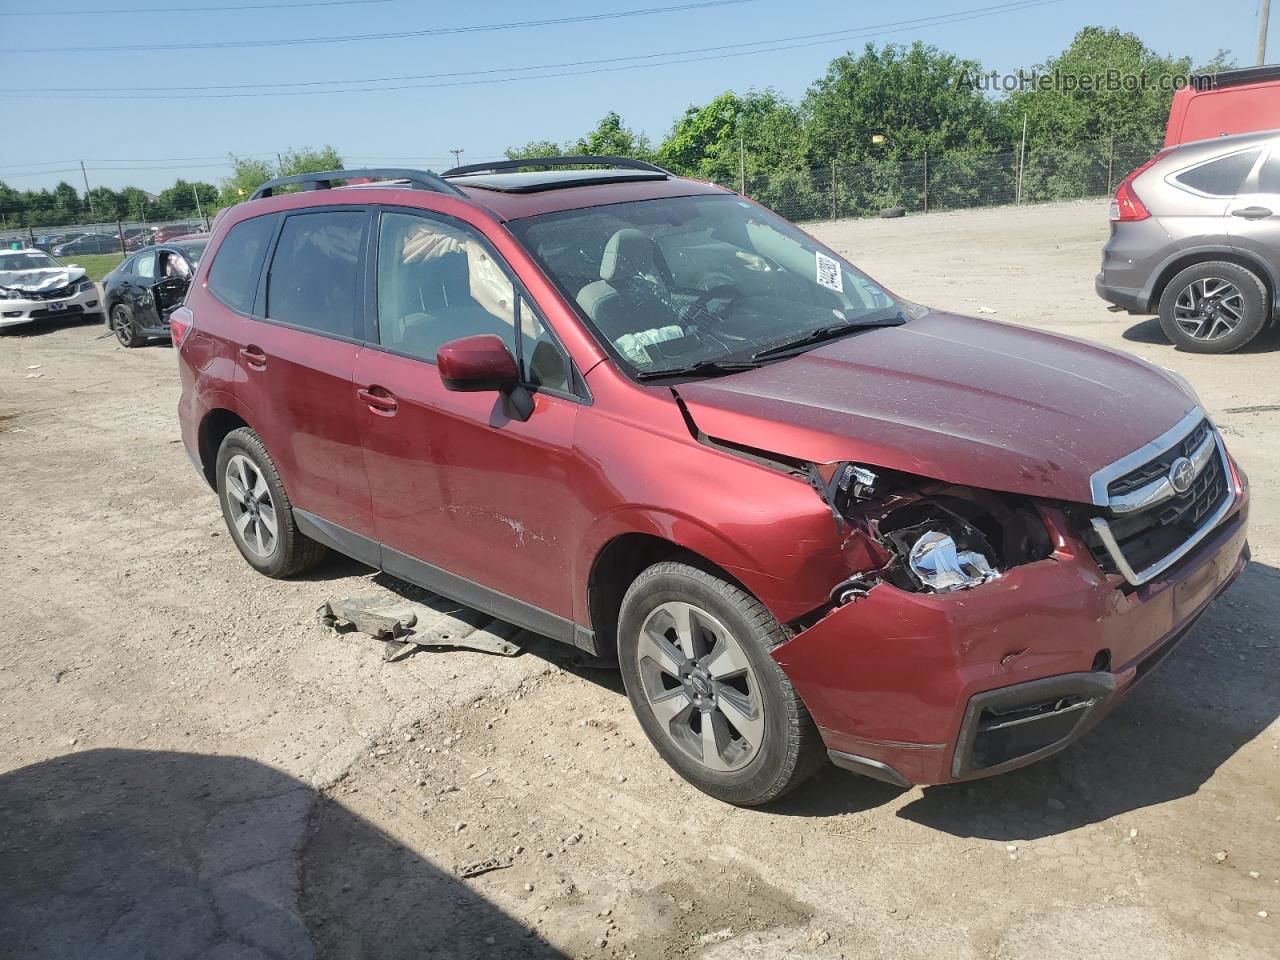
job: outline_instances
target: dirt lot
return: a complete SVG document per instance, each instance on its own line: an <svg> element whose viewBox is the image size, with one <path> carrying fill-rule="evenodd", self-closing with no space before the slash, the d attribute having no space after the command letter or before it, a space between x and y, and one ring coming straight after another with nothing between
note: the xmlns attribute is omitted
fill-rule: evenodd
<svg viewBox="0 0 1280 960"><path fill-rule="evenodd" d="M13 332L0 336L0 548L6 574L0 657L0 956L55 958L445 958L547 956L669 958L997 958L1011 960L1280 957L1280 443L1280 337L1228 358L1198 358L1173 352L1153 324L1109 314L1091 292L1106 220L1099 203L817 225L812 230L899 291L923 302L1101 341L1174 368L1191 378L1253 479L1253 565L1178 651L1110 720L1067 753L1012 775L959 787L901 791L830 769L786 802L755 812L724 807L674 779L643 739L614 674L574 665L569 650L544 644L517 658L431 650L386 665L373 641L327 633L313 617L326 598L407 588L336 558L305 579L277 583L252 574L229 542L214 498L189 466L173 419L179 384L168 346L124 351L89 325ZM464 881L453 867L490 856L511 856L512 866Z"/></svg>

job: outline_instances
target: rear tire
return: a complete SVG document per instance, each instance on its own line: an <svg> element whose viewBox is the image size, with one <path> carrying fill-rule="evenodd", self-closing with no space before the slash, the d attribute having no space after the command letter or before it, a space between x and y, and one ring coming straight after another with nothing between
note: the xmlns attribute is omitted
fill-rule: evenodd
<svg viewBox="0 0 1280 960"><path fill-rule="evenodd" d="M137 326L132 312L129 307L123 304L118 304L111 309L110 320L110 326L121 346L128 348L135 348L141 346L145 340L137 331Z"/></svg>
<svg viewBox="0 0 1280 960"><path fill-rule="evenodd" d="M799 785L821 766L826 756L817 730L802 701L769 651L787 639L787 633L761 603L738 587L687 563L663 562L642 571L623 597L618 624L619 659L626 691L643 729L661 756L680 775L699 790L728 803L747 806L768 803Z"/></svg>
<svg viewBox="0 0 1280 960"><path fill-rule="evenodd" d="M222 441L216 460L217 490L224 518L232 538L245 560L260 573L273 578L283 578L300 573L313 566L325 556L327 548L303 535L295 523L291 505L273 461L258 435L248 427L232 430Z"/></svg>
<svg viewBox="0 0 1280 960"><path fill-rule="evenodd" d="M1263 329L1270 312L1266 287L1258 276L1248 269L1237 264L1223 261L1211 261L1187 267L1170 280L1162 294L1159 306L1160 324L1166 335L1177 348L1190 352L1212 354L1228 353L1243 347Z"/></svg>

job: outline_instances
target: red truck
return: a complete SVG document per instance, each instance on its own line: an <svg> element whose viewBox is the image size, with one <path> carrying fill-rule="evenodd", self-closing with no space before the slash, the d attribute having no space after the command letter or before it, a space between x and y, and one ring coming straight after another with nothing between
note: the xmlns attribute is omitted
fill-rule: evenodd
<svg viewBox="0 0 1280 960"><path fill-rule="evenodd" d="M1189 85L1177 91L1173 98L1166 134L1165 147L1228 135L1280 128L1280 64L1194 76Z"/></svg>

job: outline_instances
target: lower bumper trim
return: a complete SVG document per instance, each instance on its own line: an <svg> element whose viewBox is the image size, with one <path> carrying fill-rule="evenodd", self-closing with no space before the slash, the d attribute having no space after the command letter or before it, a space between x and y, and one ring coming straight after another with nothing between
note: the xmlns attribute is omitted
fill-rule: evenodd
<svg viewBox="0 0 1280 960"><path fill-rule="evenodd" d="M829 750L828 755L832 762L840 768L906 789L913 786L903 775L888 765L879 761L834 750Z"/></svg>
<svg viewBox="0 0 1280 960"><path fill-rule="evenodd" d="M1104 716L1117 690L1116 676L1104 671L1053 676L996 689L972 697L966 710L953 760L952 774L957 780L977 775L985 776L1022 766L1061 750L1080 738Z"/></svg>

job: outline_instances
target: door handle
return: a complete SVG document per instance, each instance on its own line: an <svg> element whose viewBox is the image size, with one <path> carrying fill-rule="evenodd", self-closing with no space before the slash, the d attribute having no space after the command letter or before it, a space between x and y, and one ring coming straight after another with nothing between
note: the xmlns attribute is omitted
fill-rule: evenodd
<svg viewBox="0 0 1280 960"><path fill-rule="evenodd" d="M265 369L267 362L267 355L255 346L240 347L239 355L249 367L259 370Z"/></svg>
<svg viewBox="0 0 1280 960"><path fill-rule="evenodd" d="M1269 218L1273 215L1273 210L1259 206L1251 206L1231 211L1233 216L1250 220L1257 220Z"/></svg>
<svg viewBox="0 0 1280 960"><path fill-rule="evenodd" d="M356 392L359 399L368 405L374 412L390 414L394 413L398 406L396 399L388 394L380 394L372 392L372 388L358 388Z"/></svg>

